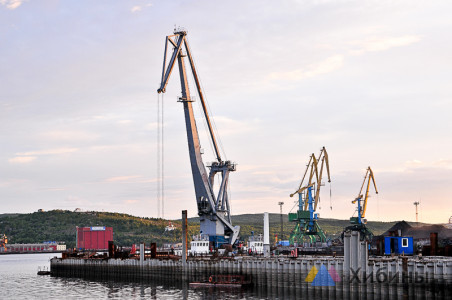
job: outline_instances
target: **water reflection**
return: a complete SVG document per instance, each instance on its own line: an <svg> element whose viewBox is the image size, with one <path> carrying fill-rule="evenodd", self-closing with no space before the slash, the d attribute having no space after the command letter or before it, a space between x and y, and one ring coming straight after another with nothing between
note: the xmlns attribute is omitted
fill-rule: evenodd
<svg viewBox="0 0 452 300"><path fill-rule="evenodd" d="M386 299L451 299L450 285L409 285L373 283L361 284L339 284L335 286L321 287L313 287L308 283L303 283L295 287L256 286L247 288L216 288L212 287L194 288L189 287L188 282L178 282L159 279L146 282L133 283L122 281L111 281L107 282L97 281L86 281L81 279L61 278L54 278L54 280L60 281L60 285L65 286L73 295L75 290L83 291L79 296L88 296L114 298L120 298L173 299L296 299L357 299L361 300Z"/></svg>
<svg viewBox="0 0 452 300"><path fill-rule="evenodd" d="M156 277L142 282L132 282L125 280L105 281L64 277L38 276L37 271L38 267L49 266L49 255L8 255L0 256L0 265L2 272L0 279L0 286L3 287L1 299L120 299L124 298L131 299L316 299L370 299L452 299L451 286L451 280L446 284L423 284L410 285L371 283L350 285L343 282L337 282L335 286L314 287L309 283L304 282L303 278L298 278L296 282L277 282L286 287L276 287L266 283L266 278L262 279L262 284L246 289L217 289L213 288L195 289L190 289L187 282L195 280L178 280L178 276L168 279Z"/></svg>

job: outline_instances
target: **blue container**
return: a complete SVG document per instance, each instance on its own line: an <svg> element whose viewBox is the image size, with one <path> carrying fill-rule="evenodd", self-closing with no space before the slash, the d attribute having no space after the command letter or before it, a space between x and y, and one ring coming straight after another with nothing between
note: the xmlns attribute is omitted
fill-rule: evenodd
<svg viewBox="0 0 452 300"><path fill-rule="evenodd" d="M411 237L385 237L384 240L385 251L384 254L387 255L395 254L398 255L411 255L414 253L413 238Z"/></svg>
<svg viewBox="0 0 452 300"><path fill-rule="evenodd" d="M287 240L281 240L283 241L279 241L278 244L278 245L283 246L290 246L290 242Z"/></svg>

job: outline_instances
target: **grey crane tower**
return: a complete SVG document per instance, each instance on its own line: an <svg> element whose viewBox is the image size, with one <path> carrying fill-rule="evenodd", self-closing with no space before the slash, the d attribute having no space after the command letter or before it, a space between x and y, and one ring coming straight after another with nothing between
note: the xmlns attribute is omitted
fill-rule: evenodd
<svg viewBox="0 0 452 300"><path fill-rule="evenodd" d="M187 40L187 31L178 29L174 31L174 34L166 37L162 76L160 87L157 93L164 93L177 59L182 91L179 100L183 105L184 109L189 152L192 173L197 204L198 214L200 218L200 234L209 237L209 241L214 243L216 248L223 244L233 244L237 239L240 230L240 226L233 226L231 220L230 207L227 190L228 186L229 173L236 170L235 164L228 161L223 161L220 154L211 123L191 52ZM185 63L187 56L189 62L208 129L216 157L216 161L211 163L209 175L207 172L203 162L198 132L192 106L193 99L190 94ZM220 172L222 180L216 197L213 189L215 176L215 175ZM167 65L167 58L168 46L174 48L170 59Z"/></svg>

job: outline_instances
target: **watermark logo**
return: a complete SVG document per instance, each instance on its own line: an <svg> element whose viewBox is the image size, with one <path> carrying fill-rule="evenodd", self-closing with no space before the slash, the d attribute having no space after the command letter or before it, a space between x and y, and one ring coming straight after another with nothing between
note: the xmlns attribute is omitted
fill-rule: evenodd
<svg viewBox="0 0 452 300"><path fill-rule="evenodd" d="M313 266L305 279L305 282L310 282L312 287L313 286L335 286L335 283L341 281L340 277L333 266L330 267L328 271L324 264L322 264L319 271L315 266Z"/></svg>
<svg viewBox="0 0 452 300"><path fill-rule="evenodd" d="M423 283L434 282L434 278L429 277L429 272L422 273L416 272L399 272L401 271L394 272L390 272L386 267L382 267L370 272L365 272L360 268L354 269L350 267L350 283L372 283L376 282L381 283L412 283L419 284Z"/></svg>

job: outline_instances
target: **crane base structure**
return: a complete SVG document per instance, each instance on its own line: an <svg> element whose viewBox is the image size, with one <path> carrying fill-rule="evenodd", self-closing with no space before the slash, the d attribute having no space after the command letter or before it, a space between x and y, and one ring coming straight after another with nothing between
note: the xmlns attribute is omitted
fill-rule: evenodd
<svg viewBox="0 0 452 300"><path fill-rule="evenodd" d="M370 242L373 239L374 235L370 229L369 229L363 224L353 224L355 225L346 226L348 227L344 228L342 235L342 239L343 239L344 233L348 233L354 231L356 231L360 233L360 240L363 241L365 240ZM355 218L350 218L350 220L352 223L352 225L354 221L351 220Z"/></svg>
<svg viewBox="0 0 452 300"><path fill-rule="evenodd" d="M308 187L307 191L308 199L308 204L309 210L300 209L295 213L289 213L289 221L297 223L289 239L290 244L298 243L302 243L309 238L310 243L319 242L326 242L326 235L317 222L318 218L318 214L314 213L313 206L312 187ZM300 200L301 206L303 202L301 198ZM302 194L299 194L300 199Z"/></svg>
<svg viewBox="0 0 452 300"><path fill-rule="evenodd" d="M289 221L296 222L297 223L291 235L289 240L291 244L297 243L300 244L308 238L311 243L318 242L316 241L322 242L326 242L326 236L324 232L319 225L315 219L311 221L309 217L307 218L300 218L296 215L302 215L309 214L309 211L299 211L296 213L289 213Z"/></svg>

